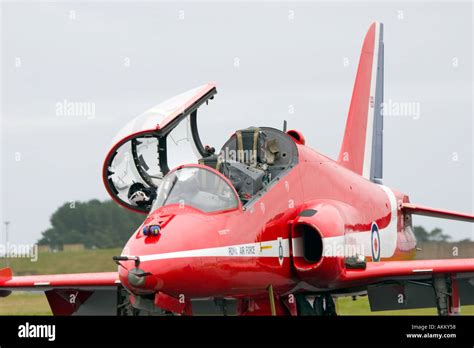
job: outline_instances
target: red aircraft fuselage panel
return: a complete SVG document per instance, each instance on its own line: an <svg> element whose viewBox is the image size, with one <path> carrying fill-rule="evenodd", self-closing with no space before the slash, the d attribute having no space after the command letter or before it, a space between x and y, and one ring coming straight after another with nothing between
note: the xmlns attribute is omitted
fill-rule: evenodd
<svg viewBox="0 0 474 348"><path fill-rule="evenodd" d="M390 189L373 183L303 145L298 145L299 163L249 206L221 212L207 214L189 207L166 206L153 211L144 223L144 227L159 222L162 216L172 217L161 230L159 236L144 236L140 227L126 245L123 254L140 257L140 268L156 280L149 283L153 288L141 288L130 285L127 278L129 271L119 266L119 272L122 283L137 293L149 293L159 290L174 296L184 295L189 298L212 296L251 295L263 294L270 283L278 293L289 291L303 281L315 288L327 288L344 276L344 245L353 245L370 261L373 257L373 249L377 248L377 260L412 258L415 245L414 239L409 240L410 248L399 248L399 240L407 241L399 235L404 233L399 229L397 201L399 197ZM323 247L321 258L314 262L305 260L301 237L291 233L300 224L311 226L321 235ZM317 212L312 216L299 216L301 212L311 208ZM121 263L128 269L134 268L133 260ZM377 225L378 236L372 239L372 226ZM331 214L337 214L341 223L337 225ZM297 274L293 271L296 264Z"/></svg>

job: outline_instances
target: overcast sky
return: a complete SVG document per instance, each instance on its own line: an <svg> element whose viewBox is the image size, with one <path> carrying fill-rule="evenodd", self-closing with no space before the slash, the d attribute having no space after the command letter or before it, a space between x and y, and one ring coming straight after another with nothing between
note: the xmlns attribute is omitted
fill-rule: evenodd
<svg viewBox="0 0 474 348"><path fill-rule="evenodd" d="M310 146L335 159L340 147L362 42L370 23L377 19L385 24L385 101L391 105L392 114L385 117L384 146L384 184L409 194L412 202L466 212L473 212L472 3L385 3L265 2L251 3L238 1L225 4L212 2L182 3L130 2L2 3L1 76L1 220L11 220L11 242L32 244L48 226L50 215L64 202L109 198L101 181L101 166L113 136L128 120L167 98L210 81L218 83L218 96L199 113L200 132L204 142L219 148L233 130L253 125L281 127L285 118L291 127L302 130ZM439 226L455 240L474 237L472 224L417 217L413 221L430 229ZM94 103L95 115L60 115L56 105L65 101ZM396 115L396 106L412 105L409 115Z"/></svg>

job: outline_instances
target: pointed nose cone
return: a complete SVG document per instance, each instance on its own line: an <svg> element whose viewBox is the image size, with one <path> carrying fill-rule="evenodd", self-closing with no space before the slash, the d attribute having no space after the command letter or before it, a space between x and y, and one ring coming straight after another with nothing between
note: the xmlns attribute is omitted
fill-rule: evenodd
<svg viewBox="0 0 474 348"><path fill-rule="evenodd" d="M124 249L123 254L132 257L139 257L139 262L135 263L131 261L122 262L123 267L119 267L119 274L122 284L135 294L149 294L159 291L164 292L172 296L178 296L183 293L197 295L203 288L203 280L209 272L204 270L209 262L216 262L215 257L203 257L203 251L221 246L218 231L223 229L229 218L228 214L205 214L193 208L181 209L176 207L176 212L169 208L152 213L132 236ZM143 232L150 226L160 226L159 233L155 235Z"/></svg>
<svg viewBox="0 0 474 348"><path fill-rule="evenodd" d="M153 293L161 289L163 283L160 278L154 275L149 272L147 272L140 268L136 267L129 270L122 275L120 275L123 284L133 292L137 294L148 294Z"/></svg>
<svg viewBox="0 0 474 348"><path fill-rule="evenodd" d="M128 273L127 279L129 284L134 287L140 288L146 285L146 281L149 274L149 273L146 272L139 268L132 268Z"/></svg>

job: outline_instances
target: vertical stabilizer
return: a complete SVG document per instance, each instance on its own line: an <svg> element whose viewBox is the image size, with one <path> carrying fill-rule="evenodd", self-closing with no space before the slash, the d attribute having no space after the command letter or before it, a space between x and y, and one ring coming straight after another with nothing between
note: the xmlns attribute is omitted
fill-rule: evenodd
<svg viewBox="0 0 474 348"><path fill-rule="evenodd" d="M382 119L384 54L383 37L383 24L375 21L370 27L365 37L360 58L347 119L343 141L338 160L340 164L372 181L379 181L382 177L383 153L383 117Z"/></svg>

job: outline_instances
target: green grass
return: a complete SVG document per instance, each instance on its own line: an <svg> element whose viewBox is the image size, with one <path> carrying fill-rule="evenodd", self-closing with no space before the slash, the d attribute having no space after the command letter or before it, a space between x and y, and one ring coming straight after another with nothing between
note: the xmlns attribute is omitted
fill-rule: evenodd
<svg viewBox="0 0 474 348"><path fill-rule="evenodd" d="M46 298L43 293L36 293L16 292L6 298L0 298L0 315L52 315ZM380 315L384 316L401 315L437 315L436 309L432 308L411 310L389 311L370 312L368 300L365 295L364 297L358 297L355 301L350 297L338 298L337 303L338 315ZM474 306L464 306L461 310L461 315L474 315Z"/></svg>
<svg viewBox="0 0 474 348"><path fill-rule="evenodd" d="M29 259L10 259L10 266L13 270L15 275L73 273L94 272L117 271L117 266L112 260L112 256L121 254L121 249L103 249L101 250L94 250L72 251L53 253L40 253L37 262L33 262ZM0 298L0 315L52 315L45 295L41 292L15 292L5 298ZM337 299L337 309L339 315L438 315L435 308L408 310L370 312L367 296L359 297L354 301L351 297L342 297ZM464 306L461 310L461 315L474 315L474 306ZM5 261L0 259L0 268L5 267Z"/></svg>
<svg viewBox="0 0 474 348"><path fill-rule="evenodd" d="M86 250L79 251L51 252L47 252L39 253L37 261L33 262L28 258L10 258L10 265L15 275L53 274L68 273L102 272L113 271L117 271L117 266L112 260L112 256L121 254L121 249L108 249ZM5 266L6 262L0 259L0 268Z"/></svg>
<svg viewBox="0 0 474 348"><path fill-rule="evenodd" d="M52 315L48 302L44 293L40 292L24 292L14 292L9 296L5 298L0 298L0 315L43 315L48 316Z"/></svg>
<svg viewBox="0 0 474 348"><path fill-rule="evenodd" d="M437 315L437 311L436 308L413 309L390 311L385 311L371 312L367 296L360 297L356 297L356 300L354 300L350 297L342 297L337 299L337 310L339 315L368 315L391 316L397 315L400 316L433 315ZM461 311L461 315L474 315L474 306L462 306Z"/></svg>

